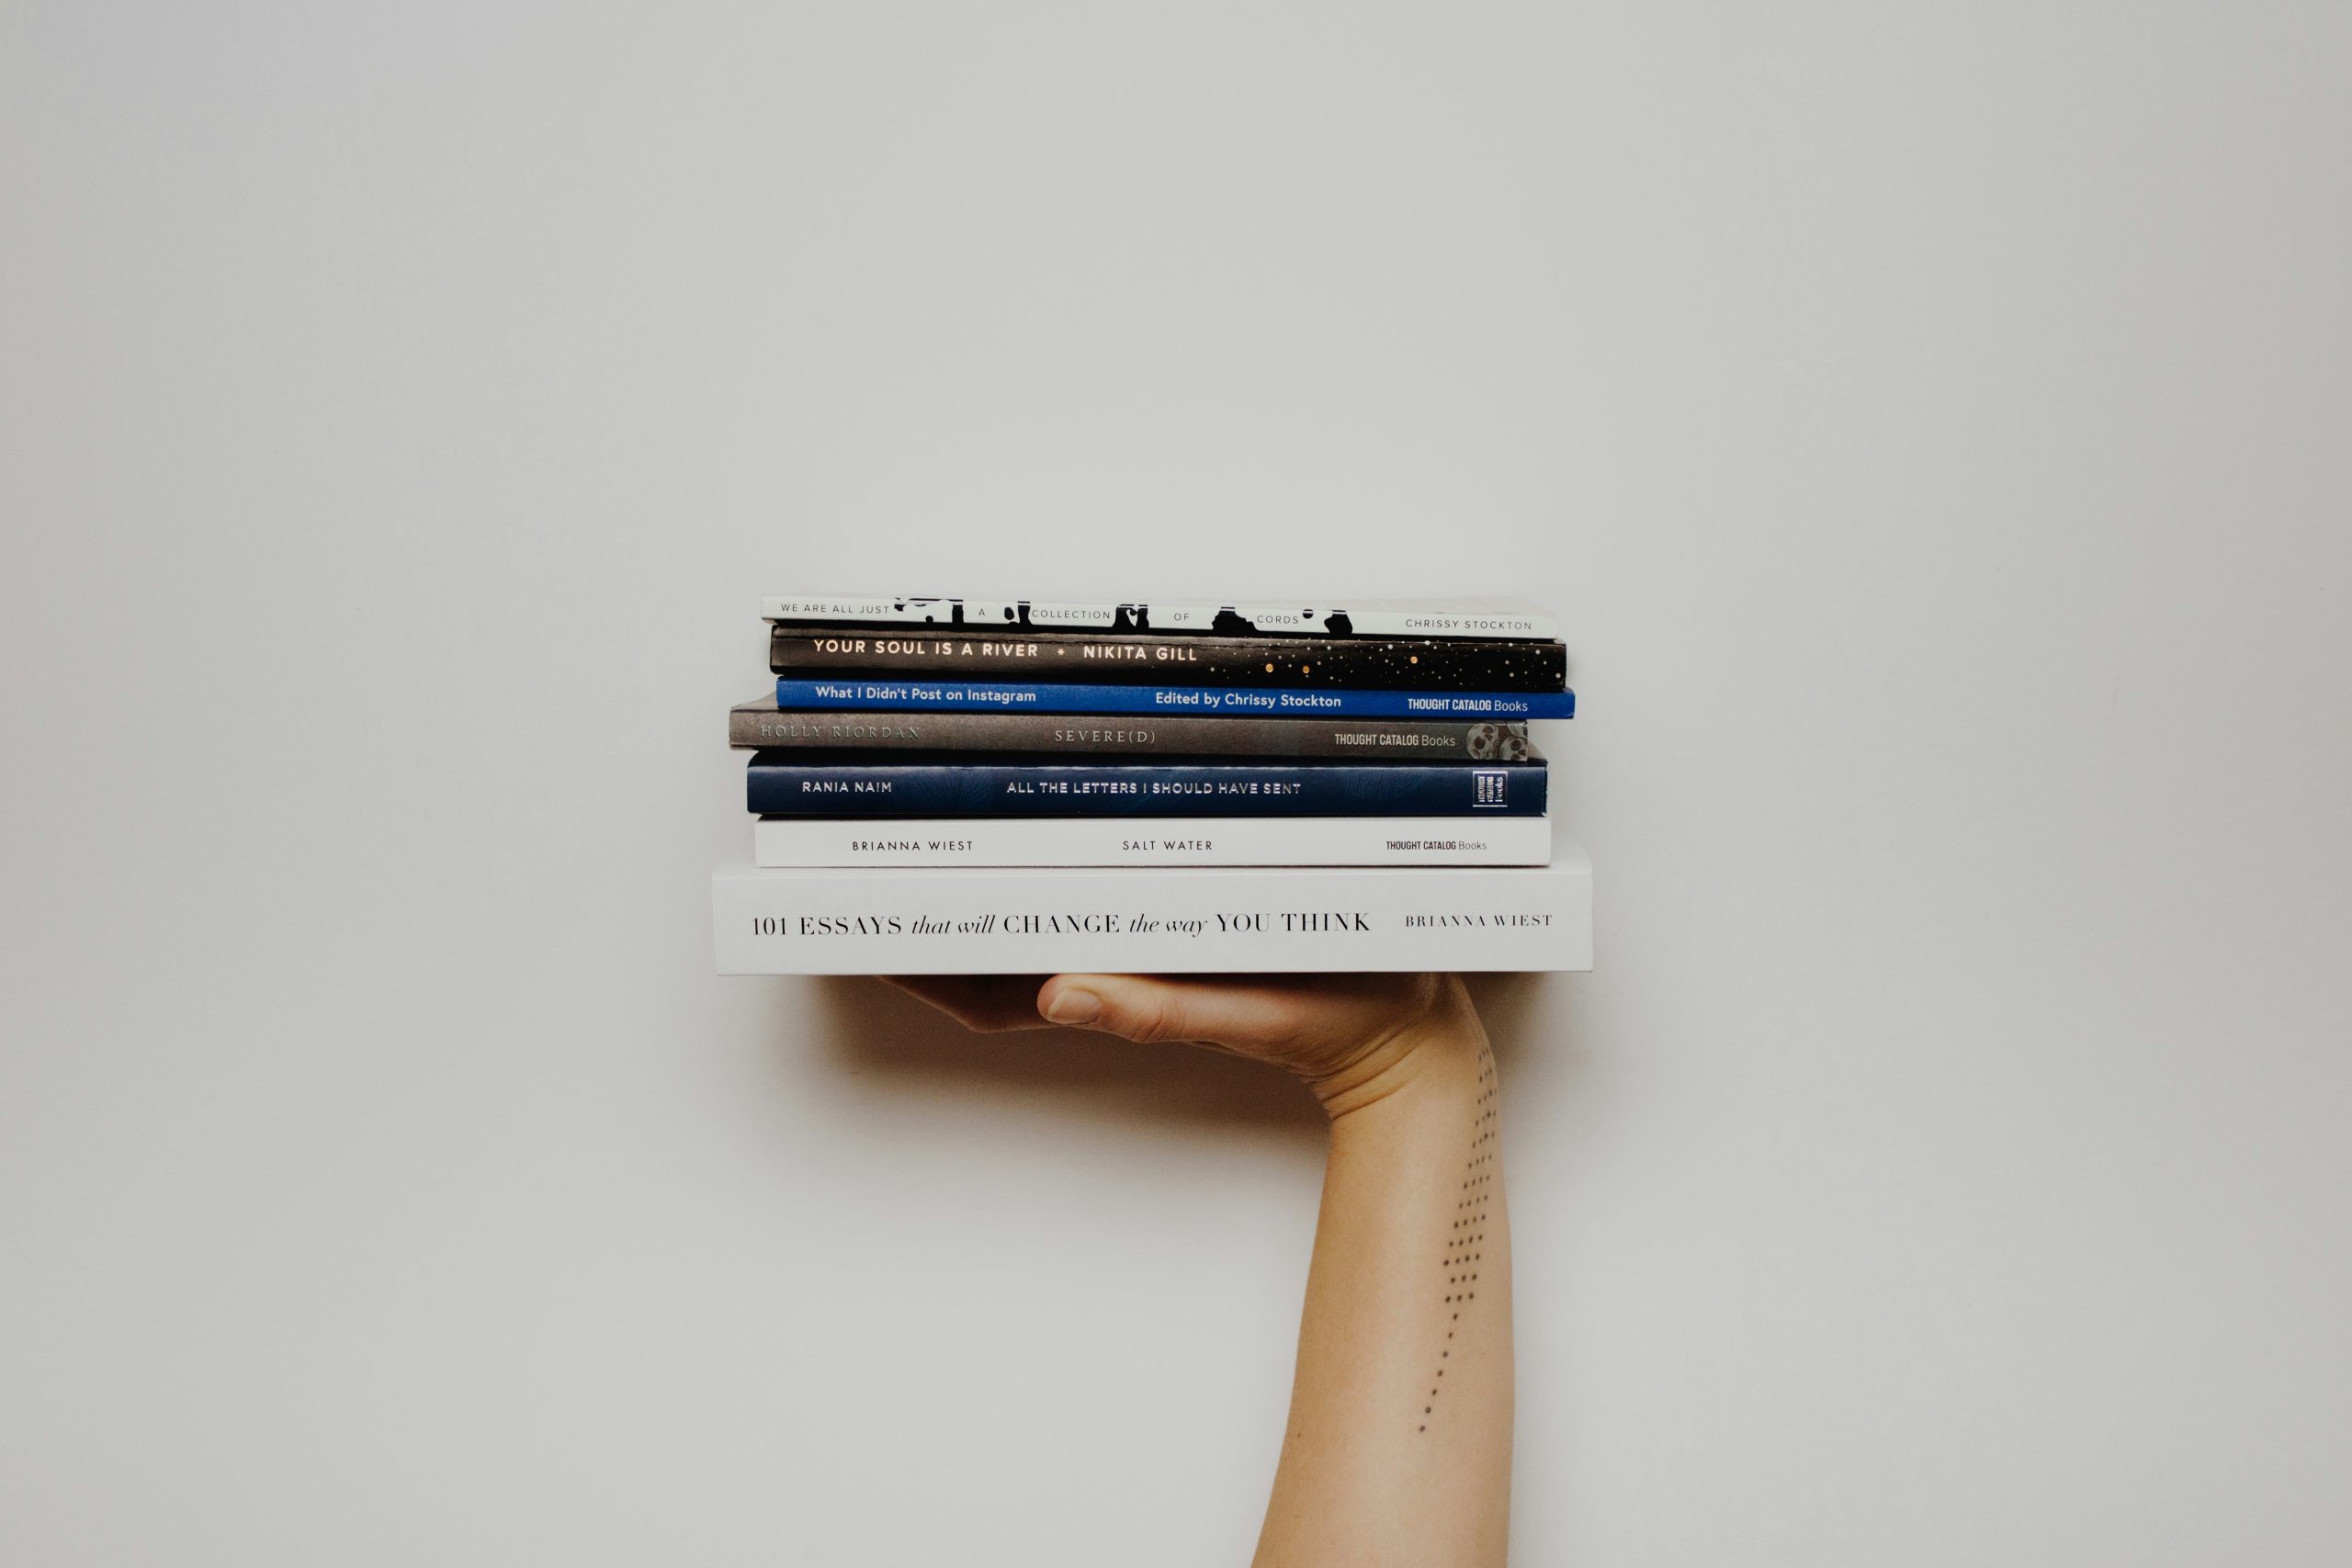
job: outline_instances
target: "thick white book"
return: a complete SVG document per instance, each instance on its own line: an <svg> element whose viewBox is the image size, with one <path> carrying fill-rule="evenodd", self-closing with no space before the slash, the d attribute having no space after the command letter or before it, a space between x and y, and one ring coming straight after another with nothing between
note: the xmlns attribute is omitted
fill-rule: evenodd
<svg viewBox="0 0 2352 1568"><path fill-rule="evenodd" d="M1464 865L1541 866L1551 857L1551 828L1546 817L1422 817L1397 818L1123 818L896 819L757 818L754 823L754 863L761 867L1043 867Z"/></svg>
<svg viewBox="0 0 2352 1568"><path fill-rule="evenodd" d="M1325 601L1180 597L1143 601L803 593L767 595L761 602L764 618L785 624L992 627L1116 632L1194 632L1213 634L1490 638L1558 640L1558 622L1553 613L1522 597L1384 598Z"/></svg>
<svg viewBox="0 0 2352 1568"><path fill-rule="evenodd" d="M720 974L884 974L1510 971L1589 970L1592 961L1591 864L1574 840L1555 836L1551 863L1543 867L1153 868L760 868L745 863L719 867L711 881L717 967Z"/></svg>

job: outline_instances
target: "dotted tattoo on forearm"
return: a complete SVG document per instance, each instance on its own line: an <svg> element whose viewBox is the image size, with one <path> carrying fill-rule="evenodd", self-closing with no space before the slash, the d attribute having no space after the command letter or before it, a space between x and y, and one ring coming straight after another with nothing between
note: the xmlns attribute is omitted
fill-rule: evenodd
<svg viewBox="0 0 2352 1568"><path fill-rule="evenodd" d="M1439 1367L1435 1371L1416 1430L1424 1434L1441 1393L1464 1305L1476 1299L1496 1154L1495 1144L1498 1132L1498 1083L1491 1052L1482 1046L1469 1151L1458 1190L1442 1263L1445 1283L1443 1301L1448 1314Z"/></svg>

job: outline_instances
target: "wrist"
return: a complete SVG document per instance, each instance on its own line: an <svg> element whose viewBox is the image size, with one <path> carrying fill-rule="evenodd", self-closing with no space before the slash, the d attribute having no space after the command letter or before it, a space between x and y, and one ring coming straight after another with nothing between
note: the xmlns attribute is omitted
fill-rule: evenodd
<svg viewBox="0 0 2352 1568"><path fill-rule="evenodd" d="M1489 1050L1487 1035L1458 976L1445 976L1429 1010L1367 1042L1325 1069L1301 1074L1334 1126L1380 1109L1388 1113L1424 1104L1447 1105L1476 1097L1481 1090L1481 1077Z"/></svg>

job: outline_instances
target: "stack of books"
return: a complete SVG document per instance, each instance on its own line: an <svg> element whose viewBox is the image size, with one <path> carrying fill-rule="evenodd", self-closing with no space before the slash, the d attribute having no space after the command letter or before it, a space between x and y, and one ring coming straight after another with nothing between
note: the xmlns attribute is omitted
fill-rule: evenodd
<svg viewBox="0 0 2352 1568"><path fill-rule="evenodd" d="M726 973L971 973L1589 968L1590 864L1554 827L1547 767L1529 722L1573 716L1564 648L1551 615L1523 599L1250 604L782 595L764 601L774 690L729 713L729 743L749 751L746 805L755 817L752 864L721 868L712 881L719 968Z"/></svg>

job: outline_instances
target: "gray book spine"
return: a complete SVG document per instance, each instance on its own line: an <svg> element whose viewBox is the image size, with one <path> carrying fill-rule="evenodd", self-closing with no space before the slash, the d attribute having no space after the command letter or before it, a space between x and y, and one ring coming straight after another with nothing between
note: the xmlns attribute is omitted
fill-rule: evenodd
<svg viewBox="0 0 2352 1568"><path fill-rule="evenodd" d="M1514 761L1532 755L1526 724L1306 717L1120 716L1005 713L778 711L770 698L736 706L729 713L729 744L746 750L838 749L1063 753L1080 756L1152 755L1341 757L1373 760Z"/></svg>

